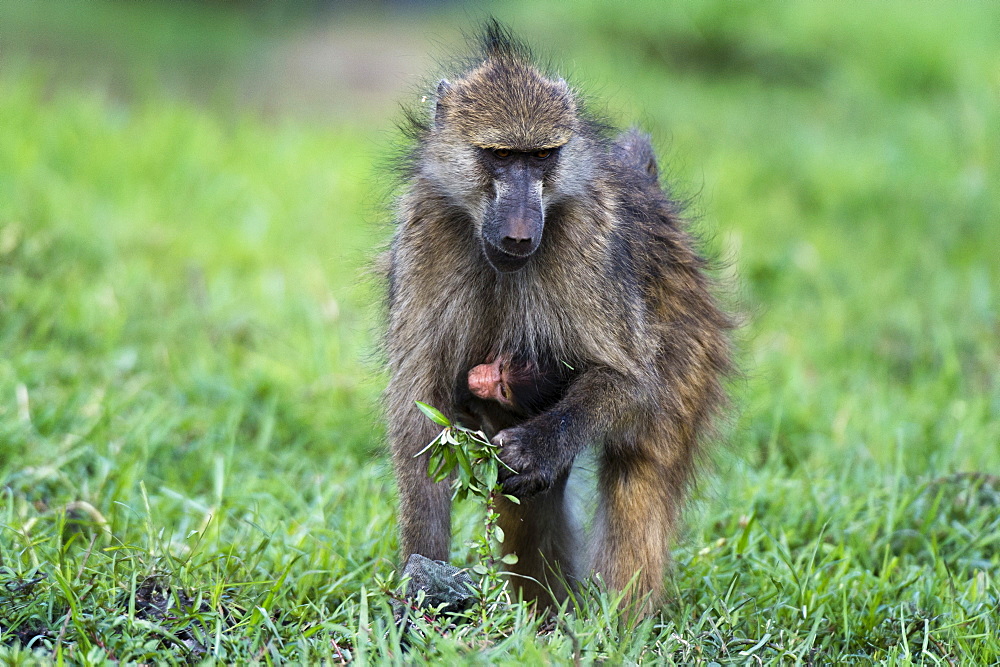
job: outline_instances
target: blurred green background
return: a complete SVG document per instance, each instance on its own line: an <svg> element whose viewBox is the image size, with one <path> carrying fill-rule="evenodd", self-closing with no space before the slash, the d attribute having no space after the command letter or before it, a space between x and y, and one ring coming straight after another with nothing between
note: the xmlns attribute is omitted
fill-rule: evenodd
<svg viewBox="0 0 1000 667"><path fill-rule="evenodd" d="M46 573L33 603L16 596L0 615L0 641L99 653L120 593L154 571L246 610L278 597L287 629L349 627L363 586L395 558L392 480L385 463L378 403L378 287L366 267L390 233L392 182L387 166L397 144L398 102L417 104L478 22L490 13L507 22L618 126L637 124L653 135L665 171L712 254L724 260L718 276L746 323L737 338L745 376L733 385L735 408L677 551L679 590L700 589L675 604L706 605L736 571L746 578L735 588L762 599L801 651L890 651L898 645L871 638L902 597L900 581L927 575L927 598L911 602L939 621L947 648L966 630L973 656L995 649L995 622L979 612L996 602L1000 534L1000 357L1000 5L993 3L646 2L360 3L90 2L0 2L0 577L18 583ZM830 581L829 600L858 599L835 629L819 634L796 616L801 603L761 572L809 553L852 564ZM925 497L944 480L980 480L994 492L956 516ZM292 645L263 613L246 612L252 648ZM726 541L737 532L759 550L759 571ZM954 584L985 580L960 601ZM321 656L301 647L276 656L297 659ZM77 610L106 608L79 624ZM129 643L116 656L145 656Z"/></svg>

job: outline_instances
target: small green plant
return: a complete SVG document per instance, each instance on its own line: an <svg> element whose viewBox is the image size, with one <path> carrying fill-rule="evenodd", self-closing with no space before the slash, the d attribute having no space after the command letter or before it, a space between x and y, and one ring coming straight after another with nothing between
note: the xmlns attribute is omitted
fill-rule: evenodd
<svg viewBox="0 0 1000 667"><path fill-rule="evenodd" d="M481 611L485 614L498 603L509 603L506 582L500 576L501 564L511 565L517 562L517 555L510 553L499 557L500 546L504 540L504 531L498 523L497 502L501 496L518 505L518 499L503 493L498 479L500 466L508 467L499 458L500 446L491 442L482 431L473 430L452 422L433 406L417 401L417 407L433 422L443 427L438 436L415 456L429 453L428 473L435 482L442 482L452 476L453 500L464 500L471 497L483 503L485 507L482 532L467 544L479 560L472 571L480 577Z"/></svg>

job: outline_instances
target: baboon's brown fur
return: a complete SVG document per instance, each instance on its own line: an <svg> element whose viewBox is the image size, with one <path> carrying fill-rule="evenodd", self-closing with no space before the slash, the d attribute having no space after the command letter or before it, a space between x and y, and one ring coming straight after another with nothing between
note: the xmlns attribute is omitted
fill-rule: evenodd
<svg viewBox="0 0 1000 667"><path fill-rule="evenodd" d="M408 131L413 143L398 204L398 225L387 257L388 327L385 343L390 379L384 396L399 497L401 551L447 561L450 548L450 488L428 480L426 458L415 456L439 429L414 407L414 399L430 403L452 417L467 417L468 373L472 367L502 355L528 359L540 367L562 364L569 370L557 401L539 414L497 424L479 423L502 446L502 457L515 470L502 483L523 502L503 504L504 548L520 557L512 581L526 597L566 596L560 582L598 573L608 587L621 590L635 580L631 594L654 604L661 592L670 541L694 469L697 452L724 400L723 378L730 369L729 319L717 306L693 239L658 182L656 161L647 138L632 130L615 139L585 113L579 96L561 79L546 76L504 27L492 22L482 31L478 61L450 82L442 80L427 117L411 112ZM596 448L599 501L586 548L563 491L576 454L589 445ZM510 192L527 193L523 202Z"/></svg>

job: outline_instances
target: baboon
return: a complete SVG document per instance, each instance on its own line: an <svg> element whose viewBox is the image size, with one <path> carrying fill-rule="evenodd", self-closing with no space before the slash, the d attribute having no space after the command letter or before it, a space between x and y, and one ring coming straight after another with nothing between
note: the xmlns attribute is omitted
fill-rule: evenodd
<svg viewBox="0 0 1000 667"><path fill-rule="evenodd" d="M460 422L476 424L486 431L495 432L518 423L529 417L539 414L553 405L562 395L568 383L570 368L563 364L539 365L541 362L523 357L510 357L502 355L490 362L474 366L467 374L467 391L458 388L456 404Z"/></svg>
<svg viewBox="0 0 1000 667"><path fill-rule="evenodd" d="M566 363L551 363L548 368L539 366L539 362L521 357L500 356L493 360L473 367L468 374L468 388L471 396L461 396L461 389L458 405L469 402L472 397L500 404L506 410L519 417L534 416L552 405L566 386L567 370L574 370ZM635 169L640 180L645 179L648 185L658 189L658 165L649 137L632 128L617 138L613 146L614 155L622 164L631 166Z"/></svg>
<svg viewBox="0 0 1000 667"><path fill-rule="evenodd" d="M566 596L565 585L594 572L610 589L625 590L648 611L659 599L672 536L699 452L725 399L724 380L731 368L728 332L733 323L714 300L705 264L674 203L659 185L656 161L647 137L633 130L618 136L584 109L582 97L562 79L545 73L507 28L491 20L479 34L477 55L465 70L439 83L428 108L408 111L405 130L412 143L404 163L395 234L387 254L387 330L384 343L390 376L384 399L399 496L400 540L404 559L413 553L447 561L450 548L450 486L429 480L425 456L414 457L436 434L437 428L414 407L415 399L434 405L452 418L469 417L469 371L487 360L508 359L544 374L558 368L554 389L537 412L471 416L501 448L503 489L522 502L500 504L505 549L519 555L511 581L525 598L549 604ZM595 448L598 507L585 543L564 489L576 456L589 445ZM484 405L505 406L473 396Z"/></svg>
<svg viewBox="0 0 1000 667"><path fill-rule="evenodd" d="M540 366L541 361L530 360L521 355L517 357L500 356L491 361L473 367L468 373L468 394L459 388L456 405L465 408L469 422L487 426L487 430L499 431L504 418L497 418L497 404L507 419L534 416L552 405L566 387L568 377L567 370L573 370L567 363L555 363L550 358L548 367ZM648 136L632 128L617 138L613 146L614 155L622 164L632 166L636 171L640 181L645 179L648 185L658 189L658 164ZM493 404L492 408L477 402L473 399L482 399Z"/></svg>
<svg viewBox="0 0 1000 667"><path fill-rule="evenodd" d="M551 370L547 371L537 367L532 361L500 357L491 362L475 366L468 372L468 387L473 396L485 400L495 401L522 417L531 416L539 413L552 404L559 396L564 385L560 381L560 376Z"/></svg>

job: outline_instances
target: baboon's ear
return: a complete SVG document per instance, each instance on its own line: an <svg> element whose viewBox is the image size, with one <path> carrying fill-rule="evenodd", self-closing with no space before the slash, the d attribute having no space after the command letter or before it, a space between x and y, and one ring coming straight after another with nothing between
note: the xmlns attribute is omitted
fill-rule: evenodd
<svg viewBox="0 0 1000 667"><path fill-rule="evenodd" d="M649 176L654 179L658 179L658 165L655 156L650 156L646 164L646 171Z"/></svg>
<svg viewBox="0 0 1000 667"><path fill-rule="evenodd" d="M434 115L434 122L438 127L443 121L445 104L444 103L444 97L451 91L451 84L445 79L441 79L437 85L436 94L436 101Z"/></svg>

